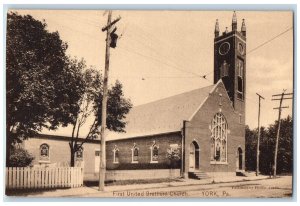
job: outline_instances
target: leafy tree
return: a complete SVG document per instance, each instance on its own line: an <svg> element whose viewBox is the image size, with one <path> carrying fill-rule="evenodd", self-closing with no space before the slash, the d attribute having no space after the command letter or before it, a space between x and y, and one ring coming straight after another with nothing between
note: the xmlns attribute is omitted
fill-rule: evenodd
<svg viewBox="0 0 300 206"><path fill-rule="evenodd" d="M279 138L277 162L277 170L278 174L283 173L291 173L293 168L293 120L289 115L286 119L281 119L281 125ZM277 120L275 123L269 126L267 135L264 142L265 148L261 149L262 156L265 156L266 160L265 165L266 166L262 165L261 172L267 174L273 173L272 171L272 167L274 164L274 155L275 151L276 139L278 124Z"/></svg>
<svg viewBox="0 0 300 206"><path fill-rule="evenodd" d="M69 143L71 155L70 163L71 167L75 165L75 155L78 150L82 148L83 144L89 139L94 139L100 135L101 118L102 112L103 84L103 80L101 75L98 71L93 68L91 68L84 71L83 73L84 85L83 83L84 92L83 94L77 103L80 109L74 114L73 119L72 126L73 126L71 138ZM107 114L107 129L118 132L125 132L124 128L126 124L125 120L125 116L129 111L132 107L130 100L125 98L122 89L122 85L118 80L108 91ZM84 140L79 142L79 133L81 128L86 122L87 118L92 117L90 116L94 115L94 120Z"/></svg>
<svg viewBox="0 0 300 206"><path fill-rule="evenodd" d="M277 165L277 169L278 173L291 173L293 168L293 119L289 116L286 118L281 120L281 124L279 141L278 152ZM261 127L260 157L260 172L264 174L272 174L272 167L274 164L274 155L276 140L277 131L278 125L278 121L274 122L276 123L270 125L267 129ZM257 136L257 129L251 131L247 126L246 131L246 166L247 170L255 171L256 167L256 158Z"/></svg>
<svg viewBox="0 0 300 206"><path fill-rule="evenodd" d="M23 16L10 11L7 15L6 62L6 86L7 108L6 131L7 135L6 142L6 162L9 163L10 149L13 144L23 139L34 135L40 131L43 127L51 129L56 129L60 124L64 126L68 125L73 119L73 115L78 109L77 101L81 96L80 90L81 86L81 77L75 67L68 65L73 62L66 55L67 44L61 40L58 32L48 32L46 23L36 20L30 15Z"/></svg>
<svg viewBox="0 0 300 206"><path fill-rule="evenodd" d="M28 151L21 147L16 147L18 148L13 148L11 151L10 160L8 166L9 167L25 167L30 166L34 158L31 154L28 153Z"/></svg>
<svg viewBox="0 0 300 206"><path fill-rule="evenodd" d="M245 164L246 170L253 171L256 169L256 155L257 139L257 130L251 130L248 125L246 125L245 134L246 138L245 139Z"/></svg>

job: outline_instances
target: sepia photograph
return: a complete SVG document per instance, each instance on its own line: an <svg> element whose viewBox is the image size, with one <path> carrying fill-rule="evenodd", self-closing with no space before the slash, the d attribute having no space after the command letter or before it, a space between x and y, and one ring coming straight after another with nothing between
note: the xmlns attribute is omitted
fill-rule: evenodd
<svg viewBox="0 0 300 206"><path fill-rule="evenodd" d="M295 165L294 146L294 60L294 10L241 10L229 8L225 10L169 10L41 9L8 9L5 15L5 75L6 119L4 191L6 197L12 198L116 198L152 199L165 198L197 198L201 199L240 198L276 198L291 201L295 194L293 182Z"/></svg>

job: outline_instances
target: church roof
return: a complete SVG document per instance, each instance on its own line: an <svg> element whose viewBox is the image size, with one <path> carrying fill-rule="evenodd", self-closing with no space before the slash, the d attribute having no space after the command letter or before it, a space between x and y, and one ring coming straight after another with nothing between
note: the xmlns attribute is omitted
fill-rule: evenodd
<svg viewBox="0 0 300 206"><path fill-rule="evenodd" d="M125 128L126 133L122 133L108 132L107 136L107 140L113 140L137 137L181 131L183 124L183 120L189 120L205 101L209 94L213 89L217 85L212 85L198 89L197 89L173 96L169 97L145 104L133 107L130 111L126 118L127 124Z"/></svg>

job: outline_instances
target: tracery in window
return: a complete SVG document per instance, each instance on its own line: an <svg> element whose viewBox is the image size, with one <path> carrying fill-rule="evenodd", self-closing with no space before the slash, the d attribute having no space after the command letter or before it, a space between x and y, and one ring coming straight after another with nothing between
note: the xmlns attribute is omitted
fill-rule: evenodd
<svg viewBox="0 0 300 206"><path fill-rule="evenodd" d="M211 161L227 163L227 142L228 126L227 122L225 118L222 113L218 112L214 117L212 121L211 132Z"/></svg>

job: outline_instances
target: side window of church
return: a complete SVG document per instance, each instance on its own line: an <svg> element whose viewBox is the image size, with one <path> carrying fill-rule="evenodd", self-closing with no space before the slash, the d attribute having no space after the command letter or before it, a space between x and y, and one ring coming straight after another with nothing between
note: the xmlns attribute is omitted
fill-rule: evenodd
<svg viewBox="0 0 300 206"><path fill-rule="evenodd" d="M113 163L119 163L119 150L117 146L118 145L115 145L113 151Z"/></svg>
<svg viewBox="0 0 300 206"><path fill-rule="evenodd" d="M226 163L227 161L227 142L228 126L227 122L225 118L222 113L217 113L214 117L212 121L211 128L211 162L221 162Z"/></svg>
<svg viewBox="0 0 300 206"><path fill-rule="evenodd" d="M139 149L135 143L134 144L134 145L132 149L132 163L138 163L138 161Z"/></svg>
<svg viewBox="0 0 300 206"><path fill-rule="evenodd" d="M151 153L151 163L157 163L158 161L159 149L158 145L156 145L155 141L154 141L152 146L150 147Z"/></svg>
<svg viewBox="0 0 300 206"><path fill-rule="evenodd" d="M83 160L83 149L81 146L78 150L77 152L76 150L76 160Z"/></svg>
<svg viewBox="0 0 300 206"><path fill-rule="evenodd" d="M243 81L244 77L244 62L242 60L238 59L238 66L237 71L238 75L237 79L238 77L238 98L243 99L243 90L244 88L243 83L244 79Z"/></svg>
<svg viewBox="0 0 300 206"><path fill-rule="evenodd" d="M43 144L41 145L40 146L40 160L43 161L50 161L50 148L48 144Z"/></svg>

